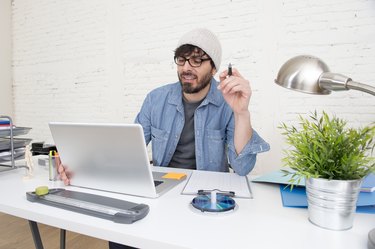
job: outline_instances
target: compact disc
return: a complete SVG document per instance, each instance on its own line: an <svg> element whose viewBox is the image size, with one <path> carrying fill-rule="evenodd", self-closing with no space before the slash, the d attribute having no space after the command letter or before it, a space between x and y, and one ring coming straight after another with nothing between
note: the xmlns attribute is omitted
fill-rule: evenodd
<svg viewBox="0 0 375 249"><path fill-rule="evenodd" d="M234 200L230 197L226 195L220 194L218 193L216 196L216 202L211 202L211 196L209 195L200 195L194 198L191 203L193 207L203 212L223 212L231 210L235 208L236 204Z"/></svg>

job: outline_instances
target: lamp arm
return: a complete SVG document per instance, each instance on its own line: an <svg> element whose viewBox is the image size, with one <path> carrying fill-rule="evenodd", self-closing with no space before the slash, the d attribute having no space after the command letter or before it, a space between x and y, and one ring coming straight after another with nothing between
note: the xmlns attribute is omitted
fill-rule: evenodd
<svg viewBox="0 0 375 249"><path fill-rule="evenodd" d="M350 78L344 75L330 72L323 72L319 78L318 83L320 88L330 91L343 91L353 89L351 90L356 90L364 92L371 94L375 96L375 87L354 81Z"/></svg>
<svg viewBox="0 0 375 249"><path fill-rule="evenodd" d="M368 93L374 96L375 96L375 87L361 83L354 81L351 80L347 82L346 86L349 90L350 89L356 90Z"/></svg>

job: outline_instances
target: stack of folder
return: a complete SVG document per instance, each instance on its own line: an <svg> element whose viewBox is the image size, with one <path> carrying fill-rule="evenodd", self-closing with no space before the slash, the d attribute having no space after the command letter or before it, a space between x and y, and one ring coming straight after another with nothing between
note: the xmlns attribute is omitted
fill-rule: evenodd
<svg viewBox="0 0 375 249"><path fill-rule="evenodd" d="M280 184L280 191L283 207L303 208L307 208L307 199L305 187L305 183L302 179L298 186L294 186L292 189L289 185L290 176L285 176L284 173L279 170L277 170L253 179L252 182L258 182ZM361 213L375 213L375 174L369 174L362 183L361 187L361 191L358 198L356 212Z"/></svg>

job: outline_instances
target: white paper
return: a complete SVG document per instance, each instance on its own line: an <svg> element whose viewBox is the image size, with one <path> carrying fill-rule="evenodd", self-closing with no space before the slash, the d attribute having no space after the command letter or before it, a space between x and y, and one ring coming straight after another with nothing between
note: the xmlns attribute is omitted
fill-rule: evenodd
<svg viewBox="0 0 375 249"><path fill-rule="evenodd" d="M240 176L234 173L219 172L205 171L197 170L192 173L185 186L181 194L189 194L196 195L199 190L212 190L217 189L221 191L231 191L235 192L235 197L249 198L253 198L249 182L246 176Z"/></svg>

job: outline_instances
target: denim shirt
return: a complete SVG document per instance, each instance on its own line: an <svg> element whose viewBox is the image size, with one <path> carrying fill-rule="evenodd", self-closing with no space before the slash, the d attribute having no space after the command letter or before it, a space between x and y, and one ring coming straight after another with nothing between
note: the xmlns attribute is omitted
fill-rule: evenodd
<svg viewBox="0 0 375 249"><path fill-rule="evenodd" d="M206 97L194 113L195 135L195 148L197 169L201 170L225 172L229 172L229 164L238 175L246 175L254 168L257 153L267 151L271 148L254 130L251 138L243 149L239 154L236 153L234 143L234 115L232 109L225 101L221 93L217 88L218 83L212 77L210 89ZM178 82L160 87L150 92L145 99L141 109L136 118L135 122L141 124L143 128L146 144L152 141L152 150L153 164L159 166L168 166L175 151L184 125L184 109L182 99L182 89L180 83Z"/></svg>

